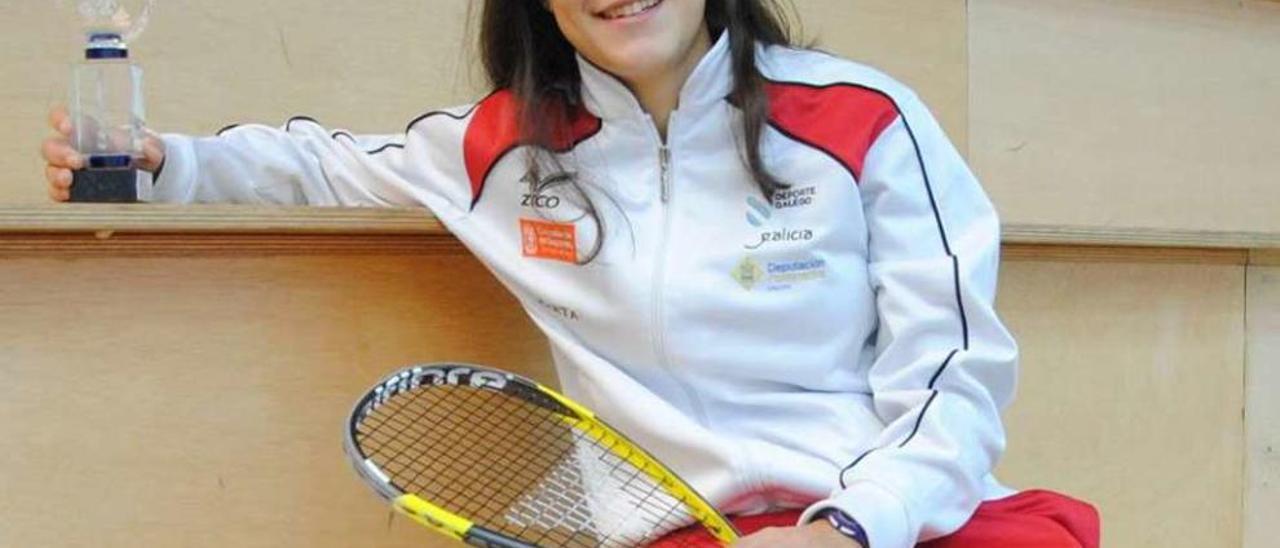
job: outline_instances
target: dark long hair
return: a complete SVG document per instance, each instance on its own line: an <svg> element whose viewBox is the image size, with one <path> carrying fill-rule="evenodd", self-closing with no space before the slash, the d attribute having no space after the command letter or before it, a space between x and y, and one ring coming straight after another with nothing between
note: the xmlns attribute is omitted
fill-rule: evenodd
<svg viewBox="0 0 1280 548"><path fill-rule="evenodd" d="M489 84L495 90L510 89L520 104L519 127L525 142L544 148L551 142L553 128L547 126L557 117L540 116L545 112L566 112L567 107L581 104L581 78L576 62L574 49L560 31L553 15L542 0L485 0L481 17L480 52ZM729 31L734 88L728 99L742 111L746 161L751 172L766 197L786 186L767 171L760 153L760 143L769 115L769 103L765 88L765 80L756 63L755 44L793 45L788 19L776 0L706 0L705 20L713 40L724 31Z"/></svg>

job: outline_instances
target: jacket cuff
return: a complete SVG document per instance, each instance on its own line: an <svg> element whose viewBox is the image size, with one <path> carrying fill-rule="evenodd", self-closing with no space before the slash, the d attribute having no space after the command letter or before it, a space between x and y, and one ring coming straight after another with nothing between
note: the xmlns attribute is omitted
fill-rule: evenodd
<svg viewBox="0 0 1280 548"><path fill-rule="evenodd" d="M163 169L155 180L152 190L152 201L168 203L190 203L194 200L197 175L197 161L192 138L180 135L167 134L160 137L165 147L165 156L163 162Z"/></svg>
<svg viewBox="0 0 1280 548"><path fill-rule="evenodd" d="M841 511L853 518L866 530L871 548L909 548L915 545L915 538L912 534L906 506L899 497L892 492L871 481L859 481L850 485L830 498L813 504L802 513L799 523L804 524L813 520L817 514L823 510L833 508Z"/></svg>

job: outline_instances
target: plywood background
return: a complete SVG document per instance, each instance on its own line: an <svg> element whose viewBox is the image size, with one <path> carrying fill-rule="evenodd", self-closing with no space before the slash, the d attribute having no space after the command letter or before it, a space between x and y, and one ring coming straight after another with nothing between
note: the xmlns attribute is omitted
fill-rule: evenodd
<svg viewBox="0 0 1280 548"><path fill-rule="evenodd" d="M1023 350L1017 399L1006 416L1011 444L999 471L1001 478L1020 488L1045 486L1081 496L1097 505L1103 516L1104 546L1239 547L1240 539L1244 425L1242 420L1244 371L1244 267L1236 265L1104 263L1021 260L1005 262L999 307Z"/></svg>
<svg viewBox="0 0 1280 548"><path fill-rule="evenodd" d="M1280 506L1280 397L1280 327L1280 253L1272 253L1262 262L1265 266L1250 267L1248 283L1249 298L1247 315L1248 335L1247 405L1246 414L1247 418L1245 524L1245 546L1268 546L1280 538L1280 523L1275 519Z"/></svg>
<svg viewBox="0 0 1280 548"><path fill-rule="evenodd" d="M1280 101L1280 2L1244 0L974 0L970 2L971 161L1009 222L1100 227L1144 227L1187 230L1280 232L1280 130Z"/></svg>
<svg viewBox="0 0 1280 548"><path fill-rule="evenodd" d="M356 396L398 366L433 360L465 360L519 370L547 379L549 358L544 343L506 292L471 257L327 257L216 259L0 259L0 395L0 547L277 546L421 546L422 532L405 520L388 524L388 510L350 472L341 448L341 426Z"/></svg>
<svg viewBox="0 0 1280 548"><path fill-rule="evenodd" d="M0 439L7 440L0 456L0 546L421 546L431 536L388 514L347 468L340 446L340 426L354 396L387 371L402 364L439 359L471 360L550 378L544 343L507 294L468 256L322 256L0 259L0 371ZM1227 264L1061 262L1025 254L1005 264L1000 307L1025 352L1018 400L1006 415L1012 444L999 473L1013 486L1062 489L1097 504L1104 514L1106 546L1239 547L1244 439L1242 419L1244 266Z"/></svg>

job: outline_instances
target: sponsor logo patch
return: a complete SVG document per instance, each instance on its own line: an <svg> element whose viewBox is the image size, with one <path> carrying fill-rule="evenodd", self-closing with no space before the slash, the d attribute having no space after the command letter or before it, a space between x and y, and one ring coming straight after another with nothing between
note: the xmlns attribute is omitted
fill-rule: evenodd
<svg viewBox="0 0 1280 548"><path fill-rule="evenodd" d="M782 189L775 193L773 197L772 204L775 209L783 209L807 206L812 204L817 194L817 189L814 185L807 187Z"/></svg>
<svg viewBox="0 0 1280 548"><path fill-rule="evenodd" d="M774 216L773 206L754 196L749 196L746 201L747 205L746 218L748 224L761 230L757 233L755 241L742 245L745 249L756 250L768 245L795 242L807 242L813 240L815 235L813 230L806 228L776 227L770 222ZM788 199L788 203L807 200L806 204L812 201L812 194L804 194L813 188L792 190L793 195ZM785 207L797 207L804 204L796 203Z"/></svg>
<svg viewBox="0 0 1280 548"><path fill-rule="evenodd" d="M528 257L559 261L576 264L577 260L576 229L574 225L570 224L534 220L521 218L520 222L522 255Z"/></svg>
<svg viewBox="0 0 1280 548"><path fill-rule="evenodd" d="M827 264L825 260L817 257L787 258L772 260L763 260L747 255L733 269L731 273L732 278L747 291L759 289L766 291L779 291L791 289L798 285L827 278Z"/></svg>
<svg viewBox="0 0 1280 548"><path fill-rule="evenodd" d="M559 209L563 201L562 196L556 193L558 188L571 186L576 176L572 173L558 172L549 175L539 180L532 173L528 173L519 181L527 186L527 191L521 195L521 206L540 211Z"/></svg>
<svg viewBox="0 0 1280 548"><path fill-rule="evenodd" d="M750 291L760 282L764 275L764 271L753 257L747 256L734 267L731 276L745 289Z"/></svg>
<svg viewBox="0 0 1280 548"><path fill-rule="evenodd" d="M759 249L767 244L793 242L805 242L813 240L814 234L811 229L800 229L782 228L782 229L762 231L759 235L759 241L753 244L745 244L744 248L751 250Z"/></svg>

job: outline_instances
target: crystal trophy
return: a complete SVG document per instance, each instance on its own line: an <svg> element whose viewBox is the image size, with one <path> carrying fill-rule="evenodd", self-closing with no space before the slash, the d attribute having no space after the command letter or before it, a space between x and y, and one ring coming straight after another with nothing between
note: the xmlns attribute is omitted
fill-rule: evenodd
<svg viewBox="0 0 1280 548"><path fill-rule="evenodd" d="M70 97L70 112L73 122L72 144L85 159L85 168L75 171L70 195L72 202L104 202L127 203L144 201L150 194L151 174L137 168L138 159L142 158L145 121L141 68L130 59L129 45L145 28L154 0L73 0L81 20L85 44L83 60L74 68Z"/></svg>

